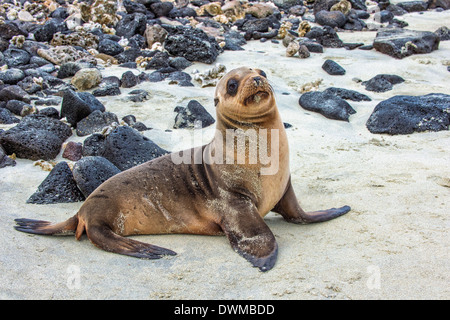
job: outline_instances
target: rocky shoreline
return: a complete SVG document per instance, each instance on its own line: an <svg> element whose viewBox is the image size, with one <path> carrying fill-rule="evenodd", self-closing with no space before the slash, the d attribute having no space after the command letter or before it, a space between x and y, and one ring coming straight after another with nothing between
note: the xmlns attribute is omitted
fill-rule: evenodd
<svg viewBox="0 0 450 320"><path fill-rule="evenodd" d="M7 130L0 130L0 167L15 165L14 158L53 161L63 148L63 155L73 167L73 177L60 165L56 166L28 202L35 203L82 201L93 189L112 175L169 152L138 132L150 130L132 114L120 119L96 98L119 95L124 88L132 88L143 82L168 81L170 85L187 86L214 86L223 69L207 74L189 74L183 71L194 63L213 64L224 50L240 50L249 41L281 43L286 47L286 56L307 60L311 53L323 53L325 48L341 48L345 50L376 50L397 59L438 50L440 41L450 40L449 29L444 25L433 33L404 29L408 24L400 19L405 13L432 10L439 12L450 9L448 0L412 1L393 4L388 1L368 2L357 0L338 0L254 2L229 1L225 2L193 1L126 0L117 2L111 0L71 1L60 0L26 2L4 1L0 7L0 65L0 124L18 124ZM368 120L367 127L371 133L406 134L414 132L448 130L450 122L450 95L431 93L425 96L398 96L379 103ZM342 88L328 88L324 91L306 90L299 99L299 105L306 110L317 112L330 119L348 121L356 112L347 101L371 101L369 97L359 92ZM178 108L173 128L194 128L194 121L202 120L204 128L214 123L214 119L198 101L191 100L187 107ZM380 74L362 83L367 91L385 92L405 80L396 75ZM335 30L378 31L372 46L361 43L344 43ZM346 70L333 60L327 60L322 67L328 74L338 77L346 74ZM144 101L149 98L149 91L138 89L128 93L129 102ZM113 65L125 68L121 76L102 76L102 71ZM81 143L64 143L72 134L87 138ZM91 179L93 167L104 174ZM138 75L126 69L140 70ZM50 191L44 192L46 185L50 185ZM78 186L75 190L67 185Z"/></svg>

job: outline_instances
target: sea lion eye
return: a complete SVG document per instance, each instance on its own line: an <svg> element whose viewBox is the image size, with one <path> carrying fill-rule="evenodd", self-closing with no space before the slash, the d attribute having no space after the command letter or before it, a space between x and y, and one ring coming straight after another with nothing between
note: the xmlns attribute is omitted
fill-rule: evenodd
<svg viewBox="0 0 450 320"><path fill-rule="evenodd" d="M259 70L259 74L265 78L267 79L267 75L266 74L263 70Z"/></svg>
<svg viewBox="0 0 450 320"><path fill-rule="evenodd" d="M233 96L237 93L238 85L238 81L237 81L234 79L230 79L227 84L227 90L228 94L229 94Z"/></svg>
<svg viewBox="0 0 450 320"><path fill-rule="evenodd" d="M219 98L214 98L214 106L216 107L219 102Z"/></svg>

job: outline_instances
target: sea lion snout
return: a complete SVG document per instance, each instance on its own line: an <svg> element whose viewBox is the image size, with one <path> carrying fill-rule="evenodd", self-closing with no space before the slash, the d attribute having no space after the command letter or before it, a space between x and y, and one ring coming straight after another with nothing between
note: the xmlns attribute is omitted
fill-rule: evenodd
<svg viewBox="0 0 450 320"><path fill-rule="evenodd" d="M256 86L260 86L262 84L262 80L260 76L257 76L253 78L254 82L255 82Z"/></svg>

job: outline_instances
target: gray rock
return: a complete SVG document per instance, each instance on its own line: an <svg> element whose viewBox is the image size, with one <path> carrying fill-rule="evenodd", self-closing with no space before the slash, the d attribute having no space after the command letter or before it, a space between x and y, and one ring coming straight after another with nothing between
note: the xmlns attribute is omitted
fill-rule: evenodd
<svg viewBox="0 0 450 320"><path fill-rule="evenodd" d="M73 176L76 183L78 187L86 198L101 184L108 179L113 176L121 172L117 167L104 157L96 156L89 156L83 158L76 162L73 168Z"/></svg>
<svg viewBox="0 0 450 320"><path fill-rule="evenodd" d="M9 49L8 49L3 52L4 58L5 61L9 68L13 68L22 65L27 65L30 60L31 56L27 51L15 48L11 48Z"/></svg>
<svg viewBox="0 0 450 320"><path fill-rule="evenodd" d="M310 111L317 112L321 114L330 119L346 121L349 121L349 116L357 112L346 102L346 101L339 97L329 92L317 92L309 92L305 93L300 97L299 102L300 106L305 109Z"/></svg>
<svg viewBox="0 0 450 320"><path fill-rule="evenodd" d="M86 117L94 111L97 110L104 112L105 108L101 102L96 99L93 95L87 92L83 92L77 93L72 90L66 90L64 93L62 102L61 111L61 117L66 117L68 122L74 127L76 127L77 123L81 120Z"/></svg>
<svg viewBox="0 0 450 320"><path fill-rule="evenodd" d="M374 41L373 45L376 50L389 55L395 58L401 59L412 54L429 53L438 49L440 40L439 36L432 32L400 29L383 29L378 32Z"/></svg>
<svg viewBox="0 0 450 320"><path fill-rule="evenodd" d="M434 33L439 36L439 37L441 41L445 41L450 40L450 29L448 27L444 26L443 26L439 28L434 32Z"/></svg>
<svg viewBox="0 0 450 320"><path fill-rule="evenodd" d="M77 186L72 173L67 163L65 161L58 163L44 180L38 187L37 191L27 200L27 203L44 204L65 203L83 201L85 198Z"/></svg>
<svg viewBox="0 0 450 320"><path fill-rule="evenodd" d="M14 166L16 165L16 161L7 156L6 152L5 151L1 145L0 146L0 168L3 168L7 166ZM1 113L1 108L0 111Z"/></svg>
<svg viewBox="0 0 450 320"><path fill-rule="evenodd" d="M98 49L99 52L102 53L109 55L114 56L123 52L124 48L118 43L112 40L108 39L104 39L99 42Z"/></svg>
<svg viewBox="0 0 450 320"><path fill-rule="evenodd" d="M79 121L77 124L76 132L78 136L86 136L91 134L97 132L101 131L104 127L108 126L115 122L118 123L119 121L117 117L114 113L108 112L102 112L99 110L95 110L85 118Z"/></svg>
<svg viewBox="0 0 450 320"><path fill-rule="evenodd" d="M116 26L116 35L121 37L130 38L137 34L143 35L146 28L146 16L141 13L134 13L126 15L120 20Z"/></svg>
<svg viewBox="0 0 450 320"><path fill-rule="evenodd" d="M413 12L417 12L426 11L428 8L428 3L424 1L405 1L407 2L403 2L397 3L397 6L401 7L401 8L410 13Z"/></svg>
<svg viewBox="0 0 450 320"><path fill-rule="evenodd" d="M333 75L345 75L346 72L344 68L334 61L329 59L327 59L322 66L322 69L326 71L328 74Z"/></svg>
<svg viewBox="0 0 450 320"><path fill-rule="evenodd" d="M139 85L139 80L137 76L136 77L132 71L127 71L123 73L121 79L120 78L121 84L121 86L124 88L130 88L136 86L138 83Z"/></svg>
<svg viewBox="0 0 450 320"><path fill-rule="evenodd" d="M404 79L399 76L395 75L385 74L379 74L367 81L362 82L362 83L368 91L381 92L385 92L393 89L393 85L401 83L405 81Z"/></svg>
<svg viewBox="0 0 450 320"><path fill-rule="evenodd" d="M17 157L35 160L43 159L46 160L53 160L59 153L63 142L73 134L69 126L58 120L37 114L33 114L23 118L19 124L5 132L0 137L0 143L8 154L16 153Z"/></svg>
<svg viewBox="0 0 450 320"><path fill-rule="evenodd" d="M323 26L329 26L333 28L337 27L340 28L344 26L347 20L346 16L341 12L339 11L330 11L322 10L315 14L316 22Z"/></svg>
<svg viewBox="0 0 450 320"><path fill-rule="evenodd" d="M213 124L216 121L199 102L195 100L190 100L186 108L179 108L178 114L177 114L173 128L177 129L180 128L196 128L197 123L201 125L201 129L207 127Z"/></svg>
<svg viewBox="0 0 450 320"><path fill-rule="evenodd" d="M25 78L25 73L21 70L16 68L12 68L7 70L0 72L0 80L4 82L2 83L9 84L16 84L20 81Z"/></svg>
<svg viewBox="0 0 450 320"><path fill-rule="evenodd" d="M221 49L215 39L208 36L204 31L190 27L180 26L175 27L167 27L169 34L164 43L164 47L171 55L184 57L186 59L190 61L195 61L210 64L214 62L221 51Z"/></svg>
<svg viewBox="0 0 450 320"><path fill-rule="evenodd" d="M0 108L0 124L8 124L19 123L20 121L20 119L16 118L11 112L11 111L5 108Z"/></svg>
<svg viewBox="0 0 450 320"><path fill-rule="evenodd" d="M343 99L347 100L358 101L356 102L363 101L371 101L371 98L366 95L353 90L346 89L342 88L330 87L325 90L324 93L330 93L335 95Z"/></svg>
<svg viewBox="0 0 450 320"><path fill-rule="evenodd" d="M168 154L168 151L161 148L151 140L144 136L136 130L128 126L120 126L112 131L106 138L104 141L104 145L100 148L101 151L99 155L104 157L114 164L118 168L123 171L166 154Z"/></svg>
<svg viewBox="0 0 450 320"><path fill-rule="evenodd" d="M15 85L11 85L6 87L5 87L0 90L0 101L18 100L22 101L26 103L30 103L31 101L29 94L20 87L21 86Z"/></svg>
<svg viewBox="0 0 450 320"><path fill-rule="evenodd" d="M450 95L435 93L421 96L411 96L401 95L390 98L379 103L376 107L366 123L368 130L373 133L385 133L393 135L398 134L410 134L414 132L433 131L448 130L450 123Z"/></svg>

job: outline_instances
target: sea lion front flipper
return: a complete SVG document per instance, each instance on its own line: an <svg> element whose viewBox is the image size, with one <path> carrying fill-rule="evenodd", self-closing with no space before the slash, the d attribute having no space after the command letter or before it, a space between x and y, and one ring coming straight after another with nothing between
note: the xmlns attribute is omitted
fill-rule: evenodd
<svg viewBox="0 0 450 320"><path fill-rule="evenodd" d="M278 248L274 235L259 214L255 206L249 201L238 201L236 202L230 202L230 210L224 215L220 225L222 229L228 238L234 250L262 271L267 271L273 268L277 258Z"/></svg>
<svg viewBox="0 0 450 320"><path fill-rule="evenodd" d="M174 251L164 248L156 246L120 236L112 231L108 226L89 226L86 230L87 236L94 245L106 251L112 252L124 255L145 259L158 259L165 255L177 255Z"/></svg>
<svg viewBox="0 0 450 320"><path fill-rule="evenodd" d="M282 215L285 220L293 223L304 224L327 221L338 217L345 214L351 210L350 206L345 206L338 208L333 208L325 210L316 211L312 212L305 212L300 206L297 199L290 180L289 180L287 189L285 193L278 203L272 210L273 211Z"/></svg>

